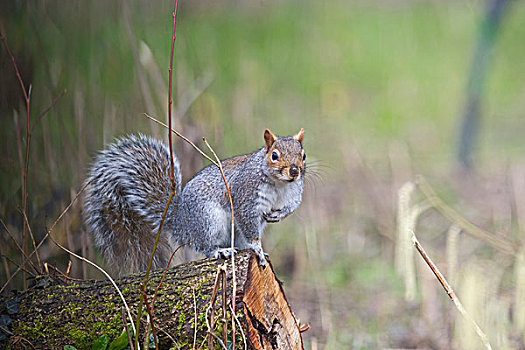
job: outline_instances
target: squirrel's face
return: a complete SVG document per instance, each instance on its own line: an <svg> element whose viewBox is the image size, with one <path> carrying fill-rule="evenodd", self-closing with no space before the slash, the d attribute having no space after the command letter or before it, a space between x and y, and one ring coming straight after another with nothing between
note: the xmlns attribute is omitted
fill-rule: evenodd
<svg viewBox="0 0 525 350"><path fill-rule="evenodd" d="M276 137L271 131L267 129L264 134L265 144L265 158L268 171L271 176L278 180L286 182L293 182L303 177L305 166L306 156L302 144L304 133L303 128L297 134L292 137Z"/></svg>

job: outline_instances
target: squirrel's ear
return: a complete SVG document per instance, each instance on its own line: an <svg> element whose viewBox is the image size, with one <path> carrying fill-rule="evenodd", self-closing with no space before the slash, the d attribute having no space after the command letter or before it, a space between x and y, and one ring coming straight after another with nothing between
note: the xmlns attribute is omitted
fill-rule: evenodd
<svg viewBox="0 0 525 350"><path fill-rule="evenodd" d="M301 130L297 133L299 134L294 135L294 137L293 138L298 141L302 144L304 134L304 130L302 127Z"/></svg>
<svg viewBox="0 0 525 350"><path fill-rule="evenodd" d="M268 129L267 128L264 132L265 146L267 152L269 149L273 144L276 140L276 136Z"/></svg>

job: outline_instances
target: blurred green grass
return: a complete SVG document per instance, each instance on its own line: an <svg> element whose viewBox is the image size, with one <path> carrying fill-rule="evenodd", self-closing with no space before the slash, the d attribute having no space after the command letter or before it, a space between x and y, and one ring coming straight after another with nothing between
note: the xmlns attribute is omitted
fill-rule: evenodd
<svg viewBox="0 0 525 350"><path fill-rule="evenodd" d="M300 127L305 127L305 148L322 180L310 179L303 208L284 222L271 228L264 241L297 313L314 327L305 335L312 350L317 341L330 349L396 346L441 346L432 337L432 326L421 327L417 306L401 304L403 291L391 264L393 242L385 237L394 237L395 181L392 166L392 145L400 144L409 157L406 173L420 172L436 180L449 200L461 202L455 186L448 181L455 164L457 137L471 56L484 8L483 2L451 1L272 1L268 2L182 1L178 16L175 67L176 103L184 102L185 94L207 73L214 78L176 124L198 142L205 135L223 157L250 151L262 145L262 131L268 127L280 135L295 133ZM92 155L115 135L131 132L150 132L149 123L140 115L145 112L164 118L170 49L172 1L129 2L131 27L135 44L145 43L152 52L153 66L162 74L160 82L145 66L148 90L153 97L154 109L149 111L140 87L121 2L32 2L14 1L1 4L2 30L21 67L26 85L32 84L32 119L65 87L69 91L36 129L33 141L29 182L31 222L41 238L46 217L54 218L80 185ZM497 42L482 105L483 119L475 155L477 171L484 176L499 176L510 162L523 162L523 114L525 110L525 5L515 1L503 24ZM17 208L20 204L20 182L13 110L24 116L18 86L4 50L1 51L1 142L4 153L1 167L0 202L1 215L15 232L21 227ZM424 232L443 231L446 225L432 217ZM466 211L484 224L483 208L473 207ZM204 163L197 157L193 164L184 165L189 175ZM70 228L77 235L81 228L76 218ZM48 258L60 253L49 248Z"/></svg>

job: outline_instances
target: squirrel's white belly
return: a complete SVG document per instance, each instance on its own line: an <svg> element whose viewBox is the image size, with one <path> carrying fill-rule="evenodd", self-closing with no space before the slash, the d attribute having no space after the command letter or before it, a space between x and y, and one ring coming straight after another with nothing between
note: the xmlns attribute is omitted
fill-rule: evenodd
<svg viewBox="0 0 525 350"><path fill-rule="evenodd" d="M286 183L281 186L278 186L265 184L261 186L258 192L258 210L262 213L267 213L273 210L279 210L288 205L292 201L296 198L301 196L301 189L300 185L297 181L292 183Z"/></svg>

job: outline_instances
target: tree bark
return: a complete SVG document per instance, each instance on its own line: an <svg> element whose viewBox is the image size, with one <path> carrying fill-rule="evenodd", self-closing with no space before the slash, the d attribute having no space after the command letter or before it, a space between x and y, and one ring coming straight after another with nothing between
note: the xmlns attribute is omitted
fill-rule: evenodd
<svg viewBox="0 0 525 350"><path fill-rule="evenodd" d="M109 281L86 281L66 283L44 277L38 279L29 290L3 298L0 310L0 347L25 348L61 349L66 345L72 345L79 349L91 348L94 342L105 334L111 342L125 330L123 316L128 325L130 320L123 313L123 304L115 289ZM231 345L231 299L232 289L231 260L205 259L168 269L163 284L159 289L153 309L153 319L160 348L186 349L196 347L220 349ZM238 253L235 259L237 282L236 305L236 348L244 349L244 343L248 349L302 349L302 340L298 326L269 260L266 268L260 267L257 258L250 251ZM143 274L134 274L116 281L130 308L135 320L140 296L140 285L143 280ZM162 278L163 271L153 272L146 288L148 303L152 304L154 293ZM220 273L225 268L225 292L227 304L223 302L223 279ZM140 339L144 339L146 320L144 316L140 328ZM213 324L213 331L209 331L209 324Z"/></svg>

